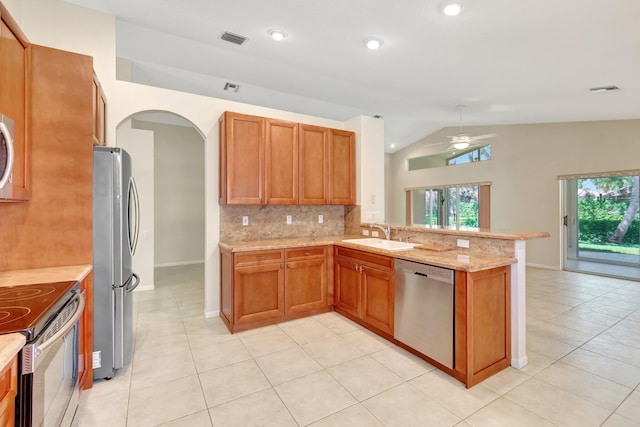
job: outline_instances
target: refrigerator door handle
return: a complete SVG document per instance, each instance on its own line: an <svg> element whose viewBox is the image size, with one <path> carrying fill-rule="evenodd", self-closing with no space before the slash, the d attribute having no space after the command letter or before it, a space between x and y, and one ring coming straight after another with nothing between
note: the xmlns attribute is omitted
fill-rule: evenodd
<svg viewBox="0 0 640 427"><path fill-rule="evenodd" d="M138 275L134 273L132 273L132 278L136 280L131 280L129 286L126 287L125 290L127 293L131 293L132 292L137 288L140 283L140 279Z"/></svg>
<svg viewBox="0 0 640 427"><path fill-rule="evenodd" d="M139 236L140 214L139 196L135 180L132 176L129 185L129 191L130 195L129 200L129 211L130 213L133 206L134 212L133 219L130 214L128 219L129 223L129 244L132 256L134 255L136 250Z"/></svg>

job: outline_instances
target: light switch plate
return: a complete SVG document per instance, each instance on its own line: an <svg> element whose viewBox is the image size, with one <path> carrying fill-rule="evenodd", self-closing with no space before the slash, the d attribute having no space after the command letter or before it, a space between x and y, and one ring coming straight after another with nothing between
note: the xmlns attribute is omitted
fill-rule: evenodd
<svg viewBox="0 0 640 427"><path fill-rule="evenodd" d="M247 226L249 223L249 217L247 216L242 216L242 224L243 226Z"/></svg>
<svg viewBox="0 0 640 427"><path fill-rule="evenodd" d="M324 218L322 214L321 214L319 215L318 216L318 223L321 224L324 222Z"/></svg>

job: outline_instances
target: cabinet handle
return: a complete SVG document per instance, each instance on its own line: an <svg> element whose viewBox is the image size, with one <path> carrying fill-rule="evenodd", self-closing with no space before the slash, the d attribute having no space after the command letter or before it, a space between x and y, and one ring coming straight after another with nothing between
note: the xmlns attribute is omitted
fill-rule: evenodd
<svg viewBox="0 0 640 427"><path fill-rule="evenodd" d="M291 264L288 263L287 266L288 269L291 269L291 267L292 269Z"/></svg>

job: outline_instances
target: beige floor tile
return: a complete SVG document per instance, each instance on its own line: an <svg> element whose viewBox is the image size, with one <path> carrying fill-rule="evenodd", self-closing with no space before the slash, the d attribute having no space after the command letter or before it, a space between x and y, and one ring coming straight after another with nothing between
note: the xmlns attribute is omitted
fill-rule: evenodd
<svg viewBox="0 0 640 427"><path fill-rule="evenodd" d="M130 390L131 382L131 377L132 367L130 366L117 370L115 375L111 380L99 379L94 379L93 386L92 388L82 392L80 396L84 396L88 395L96 398L100 398L114 395L119 396L124 394L128 395Z"/></svg>
<svg viewBox="0 0 640 427"><path fill-rule="evenodd" d="M605 422L601 427L640 427L640 423L635 422L627 418L621 416L617 414L612 414Z"/></svg>
<svg viewBox="0 0 640 427"><path fill-rule="evenodd" d="M289 349L297 346L296 342L291 339L283 330L275 329L264 333L239 337L245 346L250 353L255 358L271 353L278 352L282 350Z"/></svg>
<svg viewBox="0 0 640 427"><path fill-rule="evenodd" d="M589 351L604 355L609 357L632 365L640 368L640 349L628 346L619 342L610 340L599 336L585 344L582 348Z"/></svg>
<svg viewBox="0 0 640 427"><path fill-rule="evenodd" d="M436 368L427 362L408 352L396 346L393 346L370 354L370 356L393 372L401 378L406 381L417 377Z"/></svg>
<svg viewBox="0 0 640 427"><path fill-rule="evenodd" d="M195 367L190 350L141 360L135 359L133 363L133 368L131 378L131 388L134 390L168 382L173 380L190 376L196 373Z"/></svg>
<svg viewBox="0 0 640 427"><path fill-rule="evenodd" d="M408 382L426 395L460 418L463 419L499 397L497 394L480 384L468 389L460 382L438 370L434 370Z"/></svg>
<svg viewBox="0 0 640 427"><path fill-rule="evenodd" d="M165 423L159 425L159 427L211 427L212 425L209 413L207 410L205 410Z"/></svg>
<svg viewBox="0 0 640 427"><path fill-rule="evenodd" d="M275 324L276 325L271 325L262 327L239 332L238 332L233 335L237 336L241 338L252 335L268 333L269 331L280 330L280 329L279 325Z"/></svg>
<svg viewBox="0 0 640 427"><path fill-rule="evenodd" d="M637 348L640 348L640 322L632 321L633 320L624 319L600 335L601 337L609 340L616 341L629 346Z"/></svg>
<svg viewBox="0 0 640 427"><path fill-rule="evenodd" d="M606 420L610 412L591 402L535 378L532 378L505 395L507 399L552 422L559 425L582 427L598 426Z"/></svg>
<svg viewBox="0 0 640 427"><path fill-rule="evenodd" d="M562 304L554 303L547 301L528 299L526 306L526 310L528 318L533 318L541 320L545 320L554 316L571 309L573 306Z"/></svg>
<svg viewBox="0 0 640 427"><path fill-rule="evenodd" d="M324 368L330 367L346 361L360 357L365 354L344 338L339 336L335 336L330 338L309 343L301 347Z"/></svg>
<svg viewBox="0 0 640 427"><path fill-rule="evenodd" d="M628 395L632 389L589 372L561 362L557 362L536 375L535 378L546 382L571 393L597 404L610 411L614 411L618 406Z"/></svg>
<svg viewBox="0 0 640 427"><path fill-rule="evenodd" d="M227 331L220 331L210 328L206 329L194 330L187 332L187 338L188 338L190 347L194 350L199 349L205 349L211 346L215 346L216 343L237 341L235 342L240 342L240 338L236 335L232 335Z"/></svg>
<svg viewBox="0 0 640 427"><path fill-rule="evenodd" d="M280 328L296 342L300 345L307 344L316 341L320 341L337 336L334 332L313 318L304 318L302 319L296 320L279 324Z"/></svg>
<svg viewBox="0 0 640 427"><path fill-rule="evenodd" d="M528 331L526 336L527 344L527 349L544 355L554 360L557 360L574 350L577 346L566 343L540 334L536 332Z"/></svg>
<svg viewBox="0 0 640 427"><path fill-rule="evenodd" d="M397 387L375 396L363 402L363 406L387 427L411 427L440 426L453 426L460 422L459 418L434 401L430 399L423 393L408 383L403 383Z"/></svg>
<svg viewBox="0 0 640 427"><path fill-rule="evenodd" d="M306 425L335 413L357 403L356 399L326 372L321 371L274 387L279 396L291 413L296 421L301 425Z"/></svg>
<svg viewBox="0 0 640 427"><path fill-rule="evenodd" d="M270 388L214 407L209 409L213 423L217 427L297 427L296 423L289 412L273 389Z"/></svg>
<svg viewBox="0 0 640 427"><path fill-rule="evenodd" d="M562 362L593 373L628 387L634 388L640 385L640 368L608 357L603 355L579 348L561 359Z"/></svg>
<svg viewBox="0 0 640 427"><path fill-rule="evenodd" d="M187 333L198 332L204 331L208 332L231 335L226 326L223 322L220 317L206 318L201 315L183 317L182 322L183 320L184 328Z"/></svg>
<svg viewBox="0 0 640 427"><path fill-rule="evenodd" d="M360 401L364 400L400 384L404 381L398 376L381 364L368 356L364 356L334 366L327 369L327 372Z"/></svg>
<svg viewBox="0 0 640 427"><path fill-rule="evenodd" d="M640 423L640 391L637 390L629 395L616 411L616 414L620 415L629 419L637 423Z"/></svg>
<svg viewBox="0 0 640 427"><path fill-rule="evenodd" d="M616 316L612 316L602 313L594 311L593 309L585 305L581 305L565 312L563 314L592 322L597 323L604 325L608 327L612 326L621 320Z"/></svg>
<svg viewBox="0 0 640 427"><path fill-rule="evenodd" d="M636 308L630 308L620 307L615 305L611 305L610 301L593 300L582 305L589 308L598 313L604 314L615 317L623 318L634 312Z"/></svg>
<svg viewBox="0 0 640 427"><path fill-rule="evenodd" d="M253 360L248 360L241 362L226 366L199 374L200 380L208 408L237 399L271 387L270 383Z"/></svg>
<svg viewBox="0 0 640 427"><path fill-rule="evenodd" d="M485 380L481 384L498 395L502 395L506 393L521 384L531 377L517 368L508 367Z"/></svg>
<svg viewBox="0 0 640 427"><path fill-rule="evenodd" d="M82 392L76 419L79 426L88 426L97 427L101 426L118 427L126 427L127 423L127 413L129 400L129 396L128 392L120 394L103 395L92 393L92 389Z"/></svg>
<svg viewBox="0 0 640 427"><path fill-rule="evenodd" d="M127 422L127 427L148 426L153 426L180 418L206 409L205 402L197 375L188 377L157 385L136 390L131 394Z"/></svg>
<svg viewBox="0 0 640 427"><path fill-rule="evenodd" d="M329 312L331 313L326 313L313 317L317 320L322 324L331 330L335 333L340 335L362 329L360 325L345 318L334 312Z"/></svg>
<svg viewBox="0 0 640 427"><path fill-rule="evenodd" d="M136 339L140 338L155 337L180 334L185 332L184 326L179 318L162 318L158 320L139 318L136 326L135 333Z"/></svg>
<svg viewBox="0 0 640 427"><path fill-rule="evenodd" d="M190 348L186 333L177 334L156 336L137 337L135 341L135 349L134 356L135 360L143 360L161 356L165 356L176 353L190 352Z"/></svg>
<svg viewBox="0 0 640 427"><path fill-rule="evenodd" d="M391 346L389 342L366 330L362 329L357 331L349 332L341 336L365 354L371 353L385 349Z"/></svg>
<svg viewBox="0 0 640 427"><path fill-rule="evenodd" d="M548 319L547 322L551 324L581 332L593 336L597 335L606 330L608 326L577 317L571 316L566 312Z"/></svg>
<svg viewBox="0 0 640 427"><path fill-rule="evenodd" d="M507 426L530 427L550 427L555 426L555 424L532 412L504 398L499 398L481 409L466 419L466 422L475 427L502 427Z"/></svg>
<svg viewBox="0 0 640 427"><path fill-rule="evenodd" d="M295 347L262 356L254 359L272 385L280 384L321 370L322 368L316 361L298 346L294 344Z"/></svg>
<svg viewBox="0 0 640 427"><path fill-rule="evenodd" d="M373 414L360 404L356 404L336 413L311 424L310 427L338 427L384 427L384 425L377 420Z"/></svg>
<svg viewBox="0 0 640 427"><path fill-rule="evenodd" d="M588 334L571 329L566 328L544 321L532 321L527 323L527 330L528 334L534 334L556 340L570 345L574 347L577 347L583 344L593 337L596 334Z"/></svg>
<svg viewBox="0 0 640 427"><path fill-rule="evenodd" d="M528 347L527 352L528 364L524 367L518 370L521 372L528 375L532 376L536 374L542 370L556 361L556 359L544 355L531 350Z"/></svg>
<svg viewBox="0 0 640 427"><path fill-rule="evenodd" d="M243 361L250 360L251 356L242 342L238 339L234 339L217 342L212 342L199 347L192 347L192 354L198 372L204 372L213 369Z"/></svg>

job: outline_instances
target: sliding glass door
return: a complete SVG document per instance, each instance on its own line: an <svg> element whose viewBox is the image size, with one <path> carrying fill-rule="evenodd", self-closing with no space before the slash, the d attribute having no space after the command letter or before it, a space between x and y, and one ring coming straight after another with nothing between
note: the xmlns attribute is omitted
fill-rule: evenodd
<svg viewBox="0 0 640 427"><path fill-rule="evenodd" d="M568 268L580 270L580 262L605 264L611 266L610 268L601 267L604 274L614 271L616 266L640 267L640 215L639 211L640 175L627 175L625 176L608 176L588 177L566 180L563 185L565 196L565 263Z"/></svg>

